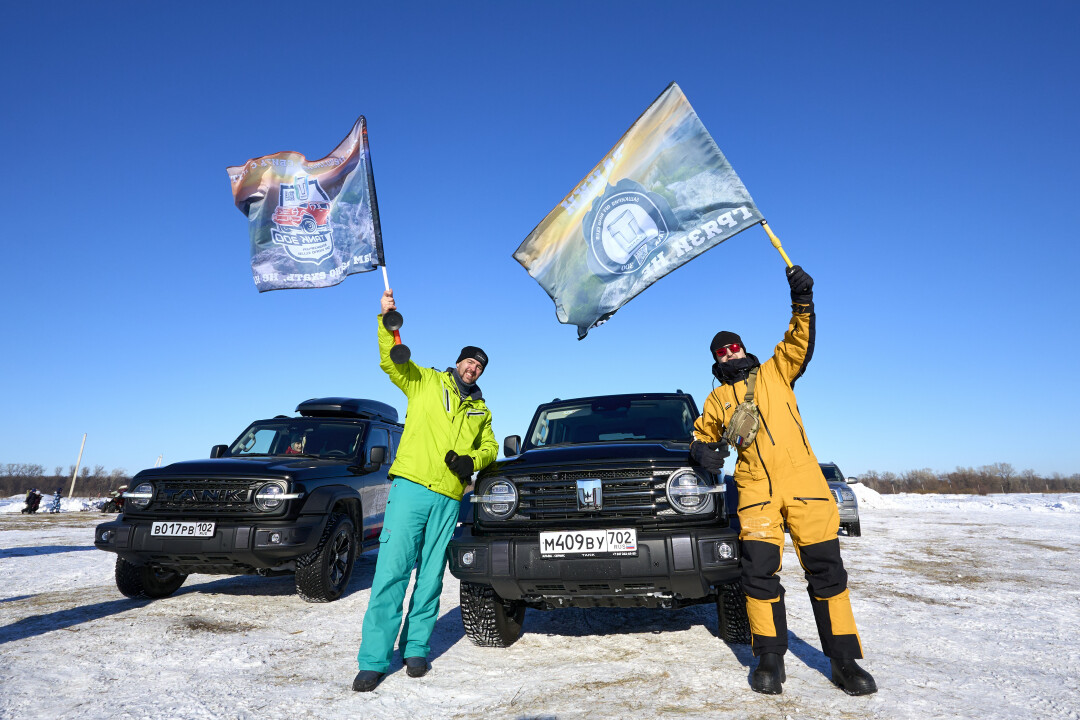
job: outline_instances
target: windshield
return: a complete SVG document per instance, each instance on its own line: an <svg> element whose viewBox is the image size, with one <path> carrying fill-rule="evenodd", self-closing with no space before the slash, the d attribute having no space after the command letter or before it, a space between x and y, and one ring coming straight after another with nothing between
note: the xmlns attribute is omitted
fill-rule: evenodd
<svg viewBox="0 0 1080 720"><path fill-rule="evenodd" d="M361 423L327 420L316 418L289 418L277 420L258 422L249 427L230 447L229 455L235 457L268 455L288 457L292 455L325 458L354 458L361 446L365 425Z"/></svg>
<svg viewBox="0 0 1080 720"><path fill-rule="evenodd" d="M679 442L691 441L695 417L691 404L684 398L639 398L615 397L584 401L570 402L545 409L538 417L527 442L527 447L541 447L569 443L591 443L621 441L654 441L673 440Z"/></svg>
<svg viewBox="0 0 1080 720"><path fill-rule="evenodd" d="M823 465L821 468L826 480L830 482L844 482L844 477L836 465Z"/></svg>

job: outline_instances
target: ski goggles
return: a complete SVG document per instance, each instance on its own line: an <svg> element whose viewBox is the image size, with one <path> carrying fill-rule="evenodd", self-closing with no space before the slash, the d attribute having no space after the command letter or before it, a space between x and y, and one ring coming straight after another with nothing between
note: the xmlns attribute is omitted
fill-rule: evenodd
<svg viewBox="0 0 1080 720"><path fill-rule="evenodd" d="M738 343L732 343L721 347L716 350L715 354L718 359L721 359L730 354L732 355L737 353L744 348Z"/></svg>

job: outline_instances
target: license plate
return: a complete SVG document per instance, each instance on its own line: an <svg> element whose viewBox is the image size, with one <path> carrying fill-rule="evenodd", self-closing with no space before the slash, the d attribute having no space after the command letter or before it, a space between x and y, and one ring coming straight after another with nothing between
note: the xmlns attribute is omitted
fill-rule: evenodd
<svg viewBox="0 0 1080 720"><path fill-rule="evenodd" d="M162 521L152 523L151 536L180 537L213 537L215 528L215 522L192 522L186 521L166 522Z"/></svg>
<svg viewBox="0 0 1080 720"><path fill-rule="evenodd" d="M561 557L570 555L585 556L637 556L636 529L626 529L581 530L575 531L541 532L539 535L540 549L542 557Z"/></svg>

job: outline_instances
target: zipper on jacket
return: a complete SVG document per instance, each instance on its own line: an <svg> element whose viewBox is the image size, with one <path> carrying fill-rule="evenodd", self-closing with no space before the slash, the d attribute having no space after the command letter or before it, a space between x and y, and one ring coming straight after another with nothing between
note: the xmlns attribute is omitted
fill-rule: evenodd
<svg viewBox="0 0 1080 720"><path fill-rule="evenodd" d="M766 501L742 507L737 509L737 512L741 512L748 509L757 507L762 506L762 507L768 505L772 501Z"/></svg>
<svg viewBox="0 0 1080 720"><path fill-rule="evenodd" d="M762 468L766 475L768 482L769 489L769 493L770 499L773 495L773 492L771 480L771 476L768 471L761 454L758 445L754 443L755 452L757 453Z"/></svg>
<svg viewBox="0 0 1080 720"><path fill-rule="evenodd" d="M808 501L832 501L832 498L805 497L794 497L793 500L801 501L805 504L808 504Z"/></svg>
<svg viewBox="0 0 1080 720"><path fill-rule="evenodd" d="M790 413L797 426L799 427L801 436L804 443L804 446L809 454L810 450L806 436L803 428L801 424L796 417L789 403L786 403Z"/></svg>

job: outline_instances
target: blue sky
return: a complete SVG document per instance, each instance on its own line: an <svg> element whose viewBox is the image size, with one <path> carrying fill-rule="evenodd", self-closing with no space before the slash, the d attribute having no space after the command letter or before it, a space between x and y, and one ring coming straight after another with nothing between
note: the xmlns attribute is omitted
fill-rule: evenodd
<svg viewBox="0 0 1080 720"><path fill-rule="evenodd" d="M851 473L1006 463L1044 473L1080 473L1076 383L1080 129L1080 5L1074 2L714 3L343 3L320 9L297 3L4 3L0 127L9 174L0 207L5 218L4 348L0 355L0 461L68 467L88 434L83 464L128 469L206 456L212 444L231 442L252 419L292 412L304 398L336 395L375 398L405 409L404 398L378 369L374 322L383 283L378 273L352 276L336 288L258 293L251 279L246 218L234 207L225 167L290 149L316 159L330 153L361 113L368 123L389 276L406 322L401 332L420 364L446 368L464 344L482 345L492 360L481 382L499 436L523 433L536 405L556 397L683 388L701 404L712 387L708 342L719 329L735 329L763 360L787 328L789 302L782 261L760 228L750 229L657 282L584 340L556 320L552 300L510 256L527 234L586 175L669 82L677 81L789 252L815 278L818 330L815 358L796 388L814 450Z"/></svg>

